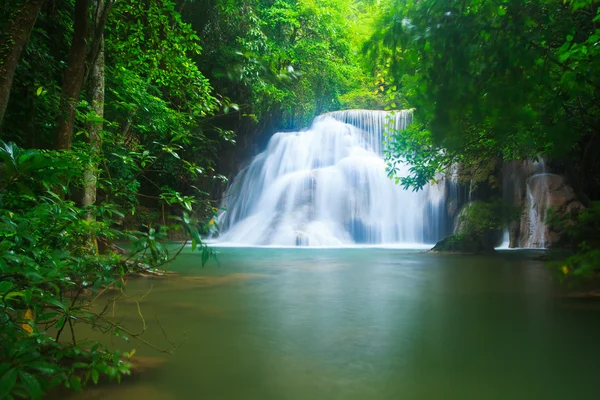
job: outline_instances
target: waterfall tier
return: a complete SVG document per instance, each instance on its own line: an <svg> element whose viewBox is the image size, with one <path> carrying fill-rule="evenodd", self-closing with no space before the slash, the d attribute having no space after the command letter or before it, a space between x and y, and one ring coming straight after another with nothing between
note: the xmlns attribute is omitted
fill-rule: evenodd
<svg viewBox="0 0 600 400"><path fill-rule="evenodd" d="M404 190L388 178L382 152L384 145L384 134L387 128L403 129L411 122L411 111L390 112L357 110L330 113L317 117L309 129L299 132L281 132L272 136L265 151L255 157L249 166L240 172L224 196L223 207L219 220L222 231L219 241L243 245L308 246L346 246L356 244L415 244L434 243L444 235L445 188L444 184L427 187L418 192Z"/></svg>

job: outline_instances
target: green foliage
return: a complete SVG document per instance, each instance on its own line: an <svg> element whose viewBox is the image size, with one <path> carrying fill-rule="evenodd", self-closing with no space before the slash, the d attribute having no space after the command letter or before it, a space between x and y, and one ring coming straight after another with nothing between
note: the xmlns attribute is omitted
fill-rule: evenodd
<svg viewBox="0 0 600 400"><path fill-rule="evenodd" d="M80 171L73 167L72 159L76 154L22 149L13 144L0 141L0 342L0 397L5 398L41 398L46 391L61 384L76 391L89 382L97 383L101 374L120 381L122 375L129 373L129 365L118 351L112 351L98 343L80 342L77 338L77 326L83 324L125 339L138 337L139 333L131 332L111 319L106 310L99 312L91 306L106 287L123 288L123 276L141 269L149 269L170 261L175 254L166 247L166 230L150 228L148 232L124 232L113 227L122 214L112 205L104 204L83 209L63 198L66 188L78 179ZM196 222L186 214L178 222L193 239L193 247L201 246L203 265L211 254L200 239ZM126 259L113 252L98 254L95 242L111 242L116 240L131 242L132 252Z"/></svg>
<svg viewBox="0 0 600 400"><path fill-rule="evenodd" d="M387 79L381 90L404 108L414 108L415 123L403 132L390 131L387 152L389 173L405 186L418 190L455 164L459 164L466 178L474 184L487 180L490 187L497 183L488 180L491 160L535 158L539 154L547 156L564 169L582 200L600 198L600 165L596 161L600 153L600 108L600 48L597 44L600 37L600 6L592 0L549 0L537 1L499 0L491 1L471 0L384 2L377 28L366 48L373 65ZM591 209L561 221L553 221L574 253L566 261L556 264L563 275L587 275L598 267L596 209ZM484 208L475 207L471 212L477 224L465 224L465 229L476 232L498 226ZM407 161L411 166L408 176L400 176L400 165Z"/></svg>
<svg viewBox="0 0 600 400"><path fill-rule="evenodd" d="M552 155L554 159L570 160L575 155L579 161L575 167L585 182L593 182L588 188L596 193L589 151L584 151L597 135L600 79L600 68L597 42L600 34L595 22L599 17L598 5L591 2L567 2L560 0L529 2L506 0L488 1L472 0L388 2L368 50L375 64L394 86L399 102L404 108L415 108L416 125L407 133L392 133L399 143L388 150L391 158L410 152L401 146L414 144L416 152L424 151L423 155L414 156L416 163L404 185L418 188L438 171L448 167L451 162L472 162L497 156L506 159L534 157L537 153ZM391 172L397 172L392 163Z"/></svg>
<svg viewBox="0 0 600 400"><path fill-rule="evenodd" d="M160 220L160 213L156 210L141 206L137 206L133 215L131 214L126 214L123 223L124 227L129 230L139 230L141 226L150 227L158 225Z"/></svg>
<svg viewBox="0 0 600 400"><path fill-rule="evenodd" d="M570 214L559 214L553 210L549 210L548 215L548 224L554 230L561 233L561 239L557 246L558 249L565 249L569 251L569 255L564 259L551 262L550 266L558 271L559 276L563 279L574 278L572 279L588 278L600 268L600 203L595 202L592 206L586 209L578 210Z"/></svg>
<svg viewBox="0 0 600 400"><path fill-rule="evenodd" d="M507 227L510 222L519 218L520 212L517 208L501 200L488 201L490 202L476 201L466 204L459 216L457 232L468 237L481 237L490 232L502 230L503 228Z"/></svg>
<svg viewBox="0 0 600 400"><path fill-rule="evenodd" d="M365 86L352 90L339 96L340 105L341 109L358 109L379 110L385 108L385 102L377 91L375 94L366 84Z"/></svg>
<svg viewBox="0 0 600 400"><path fill-rule="evenodd" d="M190 25L185 23L175 8L175 2L168 0L154 0L149 2L117 2L113 11L113 15L107 28L107 42L106 51L110 62L133 73L146 81L146 84L153 85L167 98L177 111L185 111L189 116L204 117L211 114L216 105L209 83L189 57L193 54L200 54L202 49L199 44L199 38Z"/></svg>
<svg viewBox="0 0 600 400"><path fill-rule="evenodd" d="M215 94L207 79L200 71L194 59L201 54L199 36L175 8L175 2L168 0L153 0L148 2L116 2L109 16L105 31L106 77L106 94L103 119L98 117L87 99L90 90L87 86L77 108L74 145L80 158L74 161L80 165L92 165L98 174L98 195L128 213L138 204L140 196L153 199L155 206L159 206L161 188L165 187L197 197L200 213L210 209L205 193L221 178L215 171L217 153L224 144L234 143L233 133L228 129L212 125L208 119L221 108L225 113L238 107L226 98ZM72 35L72 1L59 1L52 7L44 8L19 66L6 119L2 127L2 139L14 141L23 147L53 148L61 89L60 85ZM86 129L92 124L104 123L101 135L101 149L88 158L86 149L89 145ZM82 181L73 184L81 188Z"/></svg>
<svg viewBox="0 0 600 400"><path fill-rule="evenodd" d="M465 205L459 214L458 223L455 234L444 239L437 244L432 251L443 251L475 253L493 251L498 237L498 233L508 226L509 223L519 218L520 210L509 204L501 200L494 200L489 202L475 201Z"/></svg>
<svg viewBox="0 0 600 400"><path fill-rule="evenodd" d="M368 18L371 8L365 8L364 2L351 3L339 0L316 1L304 0L300 1L290 0L265 1L251 0L216 1L215 7L210 8L205 20L197 22L207 34L202 36L203 47L206 55L200 61L204 66L203 70L213 74L218 85L228 95L242 104L242 110L252 114L265 121L284 119L284 127L297 127L308 123L316 114L341 108L340 96L353 91L361 92L361 88L368 85L369 75L361 64L359 49L369 32L361 22ZM343 101L344 107L355 107L368 106L374 103L360 97L348 96ZM198 8L205 7L204 3L189 11L192 21L200 19Z"/></svg>

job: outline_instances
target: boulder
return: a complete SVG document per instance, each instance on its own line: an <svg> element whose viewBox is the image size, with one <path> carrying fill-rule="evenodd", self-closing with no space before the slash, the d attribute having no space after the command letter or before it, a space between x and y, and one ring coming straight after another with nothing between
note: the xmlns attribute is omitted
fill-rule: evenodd
<svg viewBox="0 0 600 400"><path fill-rule="evenodd" d="M458 234L455 234L447 237L439 241L430 251L437 252L468 253L476 254L481 253L487 253L495 251L493 247L488 245L483 241L476 238L472 238Z"/></svg>
<svg viewBox="0 0 600 400"><path fill-rule="evenodd" d="M583 208L583 204L578 200L572 187L568 185L566 178L560 175L547 173L540 173L530 177L527 182L526 197L523 206L523 212L519 232L519 247L552 247L559 240L561 232L553 230L547 223L548 212L550 208L560 216L565 216Z"/></svg>

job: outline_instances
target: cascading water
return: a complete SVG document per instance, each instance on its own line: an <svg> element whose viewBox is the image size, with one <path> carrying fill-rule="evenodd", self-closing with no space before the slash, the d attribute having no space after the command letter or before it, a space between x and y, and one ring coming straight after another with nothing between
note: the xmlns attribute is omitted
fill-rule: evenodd
<svg viewBox="0 0 600 400"><path fill-rule="evenodd" d="M523 234L522 247L531 248L544 248L546 244L546 228L545 218L547 211L550 207L550 191L548 181L548 177L556 175L547 173L544 159L539 156L539 161L531 162L532 175L526 180L526 203L524 209L526 214L524 220L526 226L522 228Z"/></svg>
<svg viewBox="0 0 600 400"><path fill-rule="evenodd" d="M382 152L386 127L392 126L402 131L411 120L412 114L409 110L392 113L380 111L351 110L325 114L316 118L310 129L304 131L276 133L270 140L266 150L255 157L249 166L240 172L224 196L222 213L219 218L222 231L218 241L244 245L307 246L344 246L356 244L415 244L434 243L446 233L443 225L445 205L445 186L441 184L427 187L418 192L404 190L388 178Z"/></svg>
<svg viewBox="0 0 600 400"><path fill-rule="evenodd" d="M558 206L560 208L572 203L571 209L576 208L579 203L571 188L567 186L565 178L560 175L549 173L544 159L538 155L535 160L531 159L519 161L515 160L505 163L503 170L503 197L505 201L518 207L522 210L520 221L511 223L508 243L510 247L521 248L544 248L552 245L556 239L556 234L551 232L547 224L546 218L549 210Z"/></svg>

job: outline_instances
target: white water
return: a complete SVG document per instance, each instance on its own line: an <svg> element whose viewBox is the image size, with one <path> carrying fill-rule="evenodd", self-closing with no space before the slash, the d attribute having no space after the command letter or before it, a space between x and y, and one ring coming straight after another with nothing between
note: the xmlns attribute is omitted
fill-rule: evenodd
<svg viewBox="0 0 600 400"><path fill-rule="evenodd" d="M503 237L502 242L496 249L509 249L510 247L510 239L509 230L507 229L505 229L503 233Z"/></svg>
<svg viewBox="0 0 600 400"><path fill-rule="evenodd" d="M550 191L548 183L548 178L553 175L546 172L546 167L543 158L539 157L539 161L533 162L531 166L532 174L526 181L526 192L525 205L524 209L526 213L524 221L526 221L527 225L524 230L524 237L522 243L523 247L530 248L544 248L546 245L546 232L547 228L545 219L550 203Z"/></svg>
<svg viewBox="0 0 600 400"><path fill-rule="evenodd" d="M351 110L326 114L316 118L309 130L277 133L271 139L266 150L254 158L251 164L238 175L224 197L223 207L227 210L218 217L222 231L218 241L232 244L270 246L338 246L392 244L400 245L434 243L444 235L443 225L446 191L444 185L430 186L419 192L406 191L387 177L385 162L382 155L386 125L402 130L409 124L412 116L410 111L391 113L380 111ZM403 174L407 174L409 166L405 166Z"/></svg>

